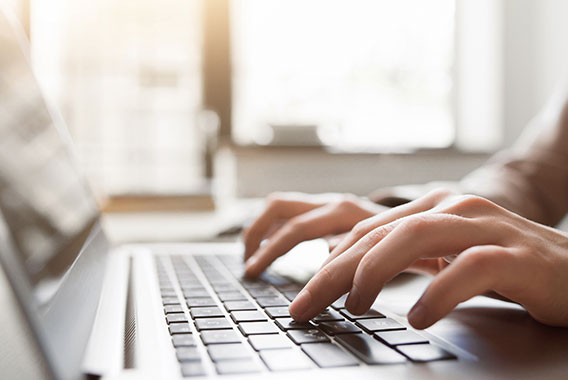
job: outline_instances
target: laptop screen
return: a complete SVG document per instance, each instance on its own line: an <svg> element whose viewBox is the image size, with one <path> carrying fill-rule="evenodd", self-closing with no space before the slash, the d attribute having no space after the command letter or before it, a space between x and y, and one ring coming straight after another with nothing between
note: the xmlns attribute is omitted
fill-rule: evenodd
<svg viewBox="0 0 568 380"><path fill-rule="evenodd" d="M6 221L19 256L40 304L46 304L55 292L63 276L77 257L78 253L98 215L96 204L83 179L77 170L69 150L68 141L64 127L58 122L45 102L32 71L27 57L12 33L0 27L0 209Z"/></svg>

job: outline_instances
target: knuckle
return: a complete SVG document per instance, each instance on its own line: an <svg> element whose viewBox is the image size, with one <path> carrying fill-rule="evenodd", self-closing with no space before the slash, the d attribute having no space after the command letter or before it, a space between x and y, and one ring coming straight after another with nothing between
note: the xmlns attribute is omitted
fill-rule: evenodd
<svg viewBox="0 0 568 380"><path fill-rule="evenodd" d="M302 235L305 230L307 226L306 222L305 222L299 218L292 218L286 225L285 229L286 235L293 235L298 236Z"/></svg>
<svg viewBox="0 0 568 380"><path fill-rule="evenodd" d="M457 197L455 204L458 209L469 210L485 210L483 211L491 210L495 208L495 204L489 200L480 196L467 194L469 195L462 195Z"/></svg>
<svg viewBox="0 0 568 380"><path fill-rule="evenodd" d="M367 239L369 240L371 245L373 245L377 242L381 240L389 234L396 227L392 224L386 224L373 229L367 234Z"/></svg>
<svg viewBox="0 0 568 380"><path fill-rule="evenodd" d="M442 187L432 190L426 195L438 201L442 200L451 196L453 196L456 194L453 190L446 188Z"/></svg>
<svg viewBox="0 0 568 380"><path fill-rule="evenodd" d="M336 204L337 209L338 208L345 209L352 209L358 206L359 202L359 198L356 195L347 193L349 194L343 194L341 201L340 199Z"/></svg>
<svg viewBox="0 0 568 380"><path fill-rule="evenodd" d="M281 192L271 192L266 198L266 203L269 205L277 204L281 202L282 202L285 197L285 193Z"/></svg>
<svg viewBox="0 0 568 380"><path fill-rule="evenodd" d="M467 255L465 255L463 259L465 265L469 267L473 272L478 273L488 273L493 270L496 261L494 255L492 251L488 250L484 247L473 247L469 249Z"/></svg>
<svg viewBox="0 0 568 380"><path fill-rule="evenodd" d="M325 266L321 268L317 275L319 281L322 282L326 284L330 284L335 282L335 278L334 271L330 269L329 265L325 265Z"/></svg>
<svg viewBox="0 0 568 380"><path fill-rule="evenodd" d="M398 229L402 230L406 233L410 235L415 235L421 233L426 230L429 224L430 224L430 220L426 217L422 215L414 215L403 220L398 226Z"/></svg>
<svg viewBox="0 0 568 380"><path fill-rule="evenodd" d="M371 228L370 223L366 220L362 220L355 224L355 225L352 229L352 234L359 238L363 236L367 233L368 233Z"/></svg>
<svg viewBox="0 0 568 380"><path fill-rule="evenodd" d="M357 278L359 283L366 283L365 279L368 278L368 275L373 273L373 266L374 268L372 256L368 255L365 255L360 261L358 266L357 269Z"/></svg>

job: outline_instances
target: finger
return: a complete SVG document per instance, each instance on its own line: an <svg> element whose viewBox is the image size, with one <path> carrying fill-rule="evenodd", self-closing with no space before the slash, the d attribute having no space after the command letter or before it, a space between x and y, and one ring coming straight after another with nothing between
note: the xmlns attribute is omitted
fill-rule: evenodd
<svg viewBox="0 0 568 380"><path fill-rule="evenodd" d="M361 314L368 310L374 301L385 283L410 266L418 259L422 258L441 257L458 253L474 245L494 244L496 240L496 233L491 229L485 228L479 220L444 214L422 214L411 216L401 220L389 234L383 238L369 250L374 234L370 234L371 242L353 248L368 251L361 260L354 276L353 285L346 303L347 310L355 314Z"/></svg>
<svg viewBox="0 0 568 380"><path fill-rule="evenodd" d="M251 225L247 230L243 237L245 246L245 261L258 249L262 240L273 224L283 219L288 219L318 207L321 206L318 204L300 201L276 199L269 202L266 208L256 220Z"/></svg>
<svg viewBox="0 0 568 380"><path fill-rule="evenodd" d="M327 240L330 252L334 250L347 235L347 233L343 233L338 235L333 235L326 238L326 240Z"/></svg>
<svg viewBox="0 0 568 380"><path fill-rule="evenodd" d="M419 259L413 262L409 267L404 270L404 272L421 274L425 274L433 276L437 274L442 270L450 264L442 258L427 258L425 259Z"/></svg>
<svg viewBox="0 0 568 380"><path fill-rule="evenodd" d="M273 261L293 248L300 242L342 232L350 229L359 220L354 216L345 215L344 211L336 204L329 204L304 213L289 220L284 226L274 233L268 242L258 249L249 259L246 264L245 274L250 277L256 277L266 269Z"/></svg>
<svg viewBox="0 0 568 380"><path fill-rule="evenodd" d="M306 321L317 315L338 298L346 293L352 286L353 277L358 264L367 251L363 249L350 249L344 254L321 268L293 301L289 309L293 318L298 321ZM402 220L398 220L381 227L375 231L374 236L386 236Z"/></svg>
<svg viewBox="0 0 568 380"><path fill-rule="evenodd" d="M349 290L358 263L362 256L348 255L344 255L335 260L322 268L314 275L290 305L289 310L292 317L297 321L307 321L316 316L328 306Z"/></svg>
<svg viewBox="0 0 568 380"><path fill-rule="evenodd" d="M511 248L490 245L488 246L478 246L470 248L461 253L456 260L444 270L437 275L421 297L408 314L408 319L411 325L418 329L427 328L451 312L458 304L492 289L499 281L503 281L503 276L506 271L505 259Z"/></svg>
<svg viewBox="0 0 568 380"><path fill-rule="evenodd" d="M332 251L330 255L322 265L324 266L333 260L352 246L364 236L371 231L382 225L385 225L403 217L415 214L429 210L435 206L442 200L453 194L446 190L435 190L418 199L412 201L406 204L388 210L380 214L365 220L357 225L341 243Z"/></svg>

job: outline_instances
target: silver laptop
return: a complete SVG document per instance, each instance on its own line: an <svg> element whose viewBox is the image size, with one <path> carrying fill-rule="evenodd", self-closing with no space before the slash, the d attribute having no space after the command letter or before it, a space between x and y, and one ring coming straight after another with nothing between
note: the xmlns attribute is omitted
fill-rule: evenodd
<svg viewBox="0 0 568 380"><path fill-rule="evenodd" d="M309 323L295 323L289 316L288 305L303 286L283 273L267 272L258 280L242 279L242 247L239 243L146 244L111 247L101 229L96 204L73 160L71 145L60 118L46 102L31 71L26 54L26 42L19 28L0 12L0 259L2 266L1 283L10 285L14 306L1 305L3 315L13 314L23 332L11 339L27 341L29 352L36 352L40 360L31 360L25 351L13 356L2 354L16 347L3 338L0 359L0 377L13 377L29 366L37 366L40 375L60 379L97 378L245 378L249 379L282 378L450 378L568 378L568 330L539 325L518 305L478 297L466 303L427 331L412 331L404 316L428 282L423 277L399 276L383 291L369 312L358 317L345 310L343 296ZM2 336L19 329L4 325Z"/></svg>

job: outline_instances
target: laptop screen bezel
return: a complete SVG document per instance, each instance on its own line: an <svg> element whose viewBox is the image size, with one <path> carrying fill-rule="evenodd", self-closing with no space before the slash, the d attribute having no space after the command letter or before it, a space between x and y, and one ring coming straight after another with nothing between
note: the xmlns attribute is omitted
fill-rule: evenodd
<svg viewBox="0 0 568 380"><path fill-rule="evenodd" d="M53 378L82 378L81 365L99 303L102 286L110 245L100 225L100 216L98 212L93 217L91 227L86 231L87 237L85 241L77 252L70 266L62 276L56 291L46 304L40 304L34 292L33 285L21 259L21 254L18 250L4 215L0 211L0 262L37 344L45 360L46 367ZM0 7L0 22L6 24L8 32L12 33L29 65L29 43L22 28L15 16L5 8ZM44 100L49 114L61 140L70 153L71 158L76 162L69 134L60 115L38 87Z"/></svg>

